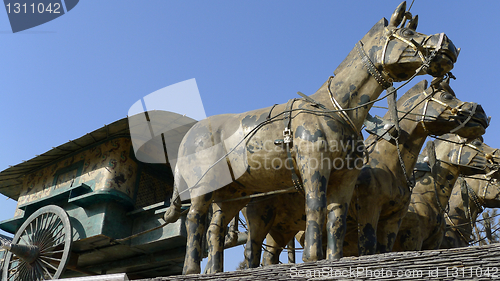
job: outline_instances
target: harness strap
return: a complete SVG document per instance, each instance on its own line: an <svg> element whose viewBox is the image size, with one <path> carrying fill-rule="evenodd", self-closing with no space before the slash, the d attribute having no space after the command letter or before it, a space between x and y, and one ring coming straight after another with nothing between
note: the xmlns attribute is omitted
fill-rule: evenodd
<svg viewBox="0 0 500 281"><path fill-rule="evenodd" d="M437 187L437 178L438 180L437 165L438 161L442 161L437 159L436 155L435 144L432 140L427 143L427 152L429 160L429 164L431 168L431 174L433 179L434 191L436 200L436 204L437 204L441 212L445 214L447 213L447 209L445 209L442 205L440 201L439 194ZM449 208L449 204L448 203L447 208Z"/></svg>
<svg viewBox="0 0 500 281"><path fill-rule="evenodd" d="M361 41L356 42L356 46L358 53L361 58L363 63L366 67L369 74L373 76L378 83L380 85L385 89L387 89L393 85L392 80L392 78L386 79L383 76L378 70L376 67L367 55L363 49Z"/></svg>
<svg viewBox="0 0 500 281"><path fill-rule="evenodd" d="M467 187L467 190L470 195L470 197L478 209L480 214L484 209L483 208L483 203L482 205L481 200L470 186L466 183ZM465 183L465 180L464 181Z"/></svg>
<svg viewBox="0 0 500 281"><path fill-rule="evenodd" d="M213 201L213 203L219 203L233 201L241 200L245 199L261 197L275 194L290 193L297 192L297 188L294 186L284 189L281 189L267 192L259 193L254 194L240 197L227 199L219 201Z"/></svg>
<svg viewBox="0 0 500 281"><path fill-rule="evenodd" d="M453 221L449 216L447 212L444 213L446 219L450 222L452 226L451 228L456 230L462 238L467 244L470 244L470 238L466 238L464 234L463 234L461 230L460 225L456 225Z"/></svg>
<svg viewBox="0 0 500 281"><path fill-rule="evenodd" d="M461 195L464 206L464 211L466 219L472 220L471 219L471 214L469 204L469 190L468 185L464 179L460 179Z"/></svg>
<svg viewBox="0 0 500 281"><path fill-rule="evenodd" d="M318 107L322 109L327 109L324 105L318 102L312 98L306 95L299 91L299 92L296 93L299 95L307 101L313 104L313 106L314 106Z"/></svg>
<svg viewBox="0 0 500 281"><path fill-rule="evenodd" d="M291 129L291 124L293 103L297 100L295 99L290 99L287 103L285 108L284 115L284 121L283 142L285 146L287 155L286 163L285 167L289 168L291 172L292 181L294 186L297 190L303 190L303 186L301 181L295 170L295 168L291 152L291 148L293 139L293 133Z"/></svg>
<svg viewBox="0 0 500 281"><path fill-rule="evenodd" d="M266 120L270 120L271 119L271 115L273 110L278 104L274 104L271 108L267 117L266 116Z"/></svg>
<svg viewBox="0 0 500 281"><path fill-rule="evenodd" d="M473 116L474 115L476 111L477 105L476 103L473 103L472 110L471 110L469 115L465 121L463 122L458 126L452 130L451 129L450 133L454 133L455 132L466 125Z"/></svg>
<svg viewBox="0 0 500 281"><path fill-rule="evenodd" d="M353 131L353 132L357 133L359 139L363 140L363 137L360 131L357 130L355 125L354 123L346 112L338 102L335 98L330 88L331 84L331 80L333 79L333 76L330 76L328 81L328 85L327 86L330 97L332 104L338 111L339 116L350 126Z"/></svg>

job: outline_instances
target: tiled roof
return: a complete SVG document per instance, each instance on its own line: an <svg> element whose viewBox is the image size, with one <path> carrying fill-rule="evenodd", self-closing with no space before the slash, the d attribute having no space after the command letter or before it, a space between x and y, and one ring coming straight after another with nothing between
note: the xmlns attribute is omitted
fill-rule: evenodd
<svg viewBox="0 0 500 281"><path fill-rule="evenodd" d="M374 280L454 280L460 279L477 280L490 280L500 278L500 243L484 246L475 246L463 248L408 252L397 252L353 258L344 258L338 261L323 261L294 264L283 264L251 269L213 274L161 277L150 279L143 279L150 281L179 280L224 280L237 281L284 280Z"/></svg>

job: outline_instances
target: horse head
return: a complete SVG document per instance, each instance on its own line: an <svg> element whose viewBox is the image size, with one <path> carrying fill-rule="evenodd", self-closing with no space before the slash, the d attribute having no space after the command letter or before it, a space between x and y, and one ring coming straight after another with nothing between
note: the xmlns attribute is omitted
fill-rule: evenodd
<svg viewBox="0 0 500 281"><path fill-rule="evenodd" d="M401 118L408 118L414 120L420 120L419 123L428 135L442 135L448 133L454 133L466 138L473 138L478 137L484 134L489 122L487 117L481 106L475 103L461 101L456 97L454 92L449 85L449 79L442 79L438 78L433 80L430 87L427 88L427 83L425 80L419 83L402 96L398 103ZM421 94L414 94L418 92Z"/></svg>
<svg viewBox="0 0 500 281"><path fill-rule="evenodd" d="M486 163L489 167L490 172L481 176L470 177L465 179L471 191L469 196L476 197L475 203L481 205L477 207L496 208L500 208L500 180L499 182L500 174L499 168L500 158L500 150L492 148L476 139L476 145L481 146L485 152L485 159Z"/></svg>
<svg viewBox="0 0 500 281"><path fill-rule="evenodd" d="M499 176L498 167L500 158L497 158L497 150L485 144L484 143L481 137L474 139L466 139L453 134L447 134L435 140L435 158L459 168L460 168L460 175L473 175L484 174L488 177L493 177L497 178ZM428 156L429 158L429 151L426 151Z"/></svg>
<svg viewBox="0 0 500 281"><path fill-rule="evenodd" d="M357 56L361 57L370 74L377 80L382 87L387 88L394 82L405 81L414 75L429 74L435 77L443 76L452 69L457 59L459 51L448 37L444 33L429 35L422 34L416 31L418 23L418 16L413 17L410 13L406 11L406 0L400 4L392 15L389 22L384 18L377 23L372 28L356 45L352 52L337 69L335 73L348 64L353 58Z"/></svg>

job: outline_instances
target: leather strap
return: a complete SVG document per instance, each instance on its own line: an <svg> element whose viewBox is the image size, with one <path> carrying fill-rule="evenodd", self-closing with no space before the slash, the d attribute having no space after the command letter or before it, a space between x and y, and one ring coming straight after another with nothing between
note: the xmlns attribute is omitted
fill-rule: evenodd
<svg viewBox="0 0 500 281"><path fill-rule="evenodd" d="M384 78L370 59L366 54L361 44L362 44L361 41L356 42L356 46L358 53L361 58L363 63L367 68L367 70L372 77L385 89L387 89L393 85L393 83Z"/></svg>
<svg viewBox="0 0 500 281"><path fill-rule="evenodd" d="M291 175L294 186L297 190L303 190L303 186L301 181L295 170L295 165L294 167L293 159L291 153L291 149L293 138L293 133L291 129L291 124L293 103L297 100L295 99L290 99L287 103L285 108L284 115L284 119L283 144L285 145L287 156L285 167L289 168L291 171Z"/></svg>

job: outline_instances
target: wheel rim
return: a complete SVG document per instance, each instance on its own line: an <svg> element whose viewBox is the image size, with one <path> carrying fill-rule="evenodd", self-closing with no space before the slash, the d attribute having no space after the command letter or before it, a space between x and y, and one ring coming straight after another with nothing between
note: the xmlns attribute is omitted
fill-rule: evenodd
<svg viewBox="0 0 500 281"><path fill-rule="evenodd" d="M6 254L2 281L33 280L48 280L60 278L67 264L71 250L72 240L72 230L68 215L63 209L57 206L51 205L42 208L33 213L21 226L14 237L12 243L12 249Z"/></svg>

